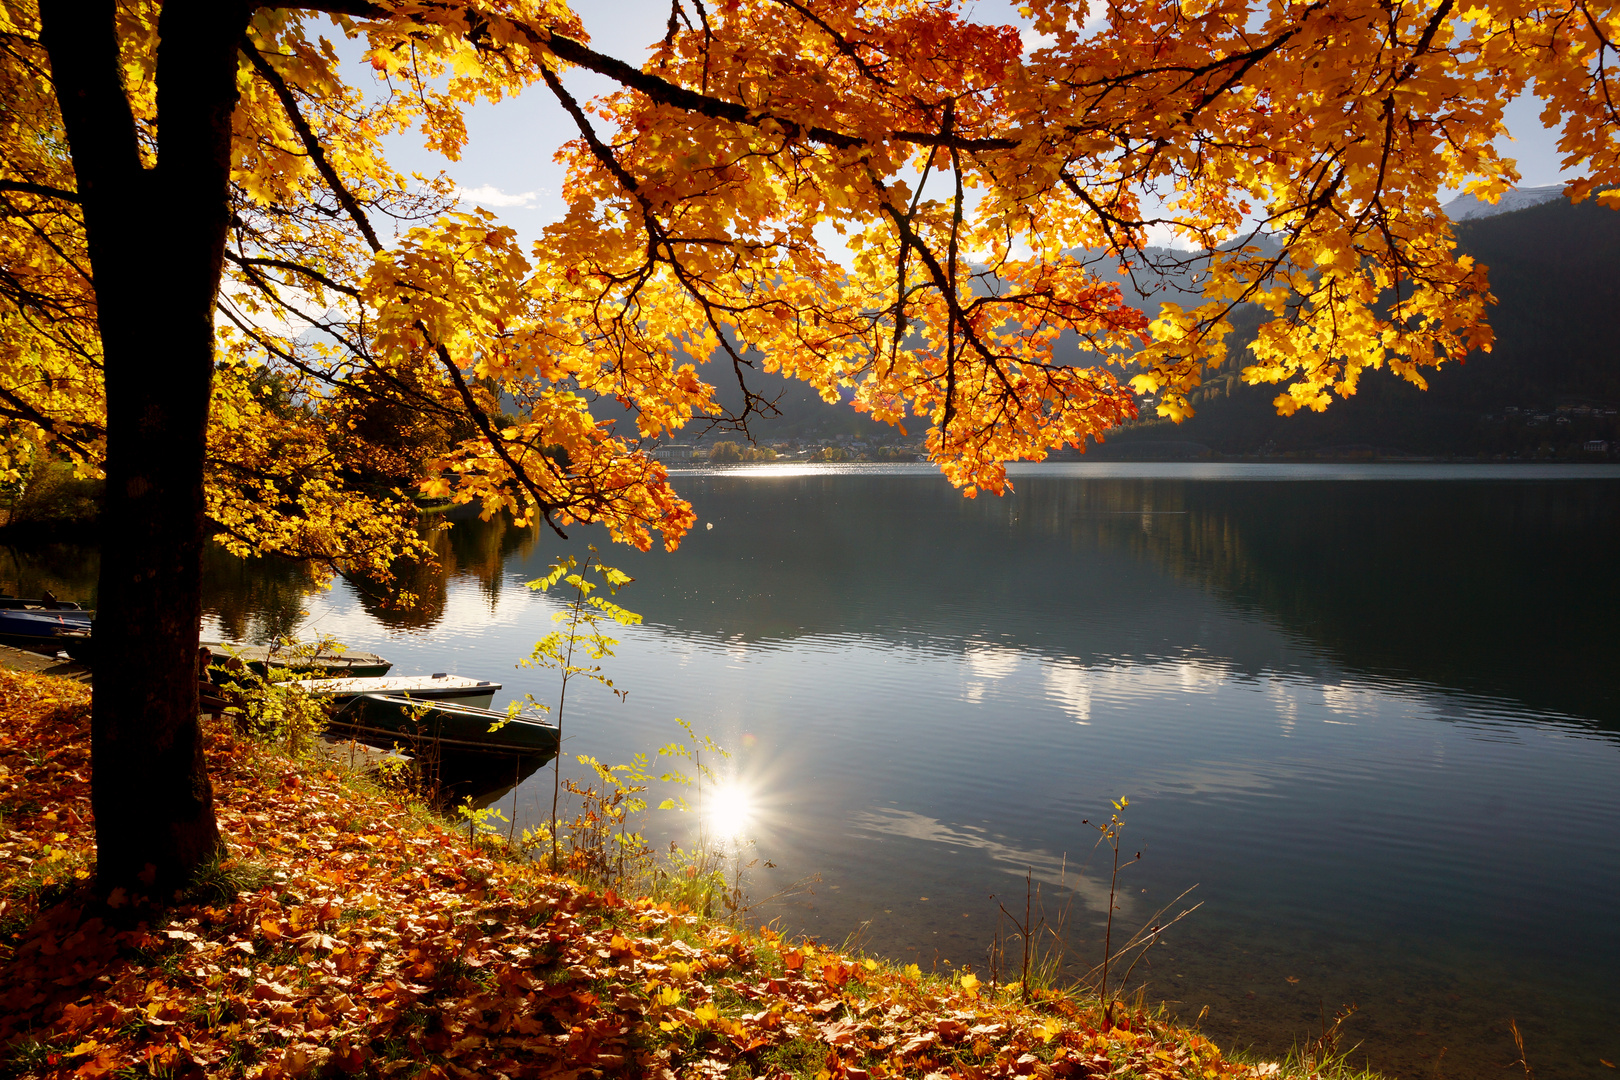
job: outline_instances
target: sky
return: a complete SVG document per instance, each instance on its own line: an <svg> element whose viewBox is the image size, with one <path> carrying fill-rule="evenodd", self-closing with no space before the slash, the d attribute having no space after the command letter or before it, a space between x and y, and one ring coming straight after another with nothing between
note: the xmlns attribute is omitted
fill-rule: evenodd
<svg viewBox="0 0 1620 1080"><path fill-rule="evenodd" d="M525 238L534 238L545 225L561 216L564 208L560 195L564 172L552 159L557 148L577 134L572 122L541 86L506 102L476 106L467 113L469 141L461 160L455 164L424 150L412 134L391 139L388 150L392 163L408 172L448 172L466 193L468 201L491 209ZM593 48L637 66L663 35L670 10L669 0L582 0L574 5L590 34ZM1539 103L1527 96L1510 107L1508 121L1518 141L1504 141L1503 150L1518 159L1524 188L1560 182L1555 133L1542 129ZM987 23L1024 23L1007 0L967 0L972 20ZM606 78L575 68L564 77L571 91L581 100L615 88ZM357 67L352 77L362 80L370 76L369 66Z"/></svg>

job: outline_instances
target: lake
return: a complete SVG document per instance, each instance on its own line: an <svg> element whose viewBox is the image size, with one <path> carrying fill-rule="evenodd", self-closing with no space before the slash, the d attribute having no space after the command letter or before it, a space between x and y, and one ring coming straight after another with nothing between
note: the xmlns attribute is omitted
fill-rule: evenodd
<svg viewBox="0 0 1620 1080"><path fill-rule="evenodd" d="M983 976L1001 902L1021 917L1029 874L1076 961L1100 960L1109 866L1090 826L1125 796L1125 856L1117 921L1129 931L1204 904L1164 934L1132 979L1224 1044L1280 1055L1347 1002L1360 1006L1344 1031L1371 1065L1407 1077L1495 1075L1517 1057L1507 1026L1516 1021L1540 1078L1613 1075L1599 1060L1620 1062L1620 664L1620 469L1576 466L1070 465L1015 468L1015 495L964 500L927 467L763 467L678 475L700 522L675 555L614 549L592 528L570 529L570 541L473 520L440 537L442 572L412 580L423 609L394 612L345 581L314 595L296 567L209 560L207 630L253 639L290 631L327 634L394 660L396 673L451 671L504 681L503 695L555 700L552 677L514 666L550 628L557 601L523 586L590 541L637 580L618 599L645 617L603 666L628 698L570 688L565 752L621 762L680 736L676 716L731 748L732 828L777 867L755 871L754 896L820 880L753 913L788 930L941 969L969 964ZM93 557L64 546L12 555L8 584L92 600ZM503 806L529 824L549 811L549 769L527 779ZM653 813L649 834L664 840L681 821Z"/></svg>

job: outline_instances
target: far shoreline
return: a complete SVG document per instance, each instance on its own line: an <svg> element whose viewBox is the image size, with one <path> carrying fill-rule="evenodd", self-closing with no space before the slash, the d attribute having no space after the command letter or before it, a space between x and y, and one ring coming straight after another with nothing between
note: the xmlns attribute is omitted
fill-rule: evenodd
<svg viewBox="0 0 1620 1080"><path fill-rule="evenodd" d="M1377 461L1265 459L1248 458L1186 461L1121 460L1073 460L1007 463L1008 477L1116 479L1237 480L1575 480L1620 479L1620 463L1489 462L1422 458L1389 459ZM754 478L792 477L804 475L941 476L940 468L929 462L820 462L779 460L773 462L737 464L684 463L667 468L671 477L724 475Z"/></svg>

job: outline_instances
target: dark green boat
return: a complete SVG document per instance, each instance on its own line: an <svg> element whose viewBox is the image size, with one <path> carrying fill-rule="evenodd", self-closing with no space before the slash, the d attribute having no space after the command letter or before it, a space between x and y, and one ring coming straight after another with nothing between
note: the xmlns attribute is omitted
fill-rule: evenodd
<svg viewBox="0 0 1620 1080"><path fill-rule="evenodd" d="M210 651L210 672L216 684L233 681L232 670L238 662L262 676L273 667L305 672L324 677L383 677L392 666L390 662L376 654L354 651L328 651L308 646L287 646L267 647L203 641L199 646Z"/></svg>
<svg viewBox="0 0 1620 1080"><path fill-rule="evenodd" d="M559 746L556 727L532 717L509 718L506 712L446 702L383 694L361 694L353 698L335 712L328 727L333 733L387 746L399 743L432 747L456 753L485 753L509 755L553 755Z"/></svg>

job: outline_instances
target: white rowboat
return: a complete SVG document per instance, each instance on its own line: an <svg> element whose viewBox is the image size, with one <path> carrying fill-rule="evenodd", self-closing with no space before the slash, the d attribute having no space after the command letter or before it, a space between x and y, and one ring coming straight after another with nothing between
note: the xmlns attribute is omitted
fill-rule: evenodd
<svg viewBox="0 0 1620 1080"><path fill-rule="evenodd" d="M301 679L279 684L298 688L308 693L330 697L340 701L364 694L369 695L378 694L409 697L413 699L487 708L491 705L494 694L502 688L500 683L444 673L430 675Z"/></svg>

